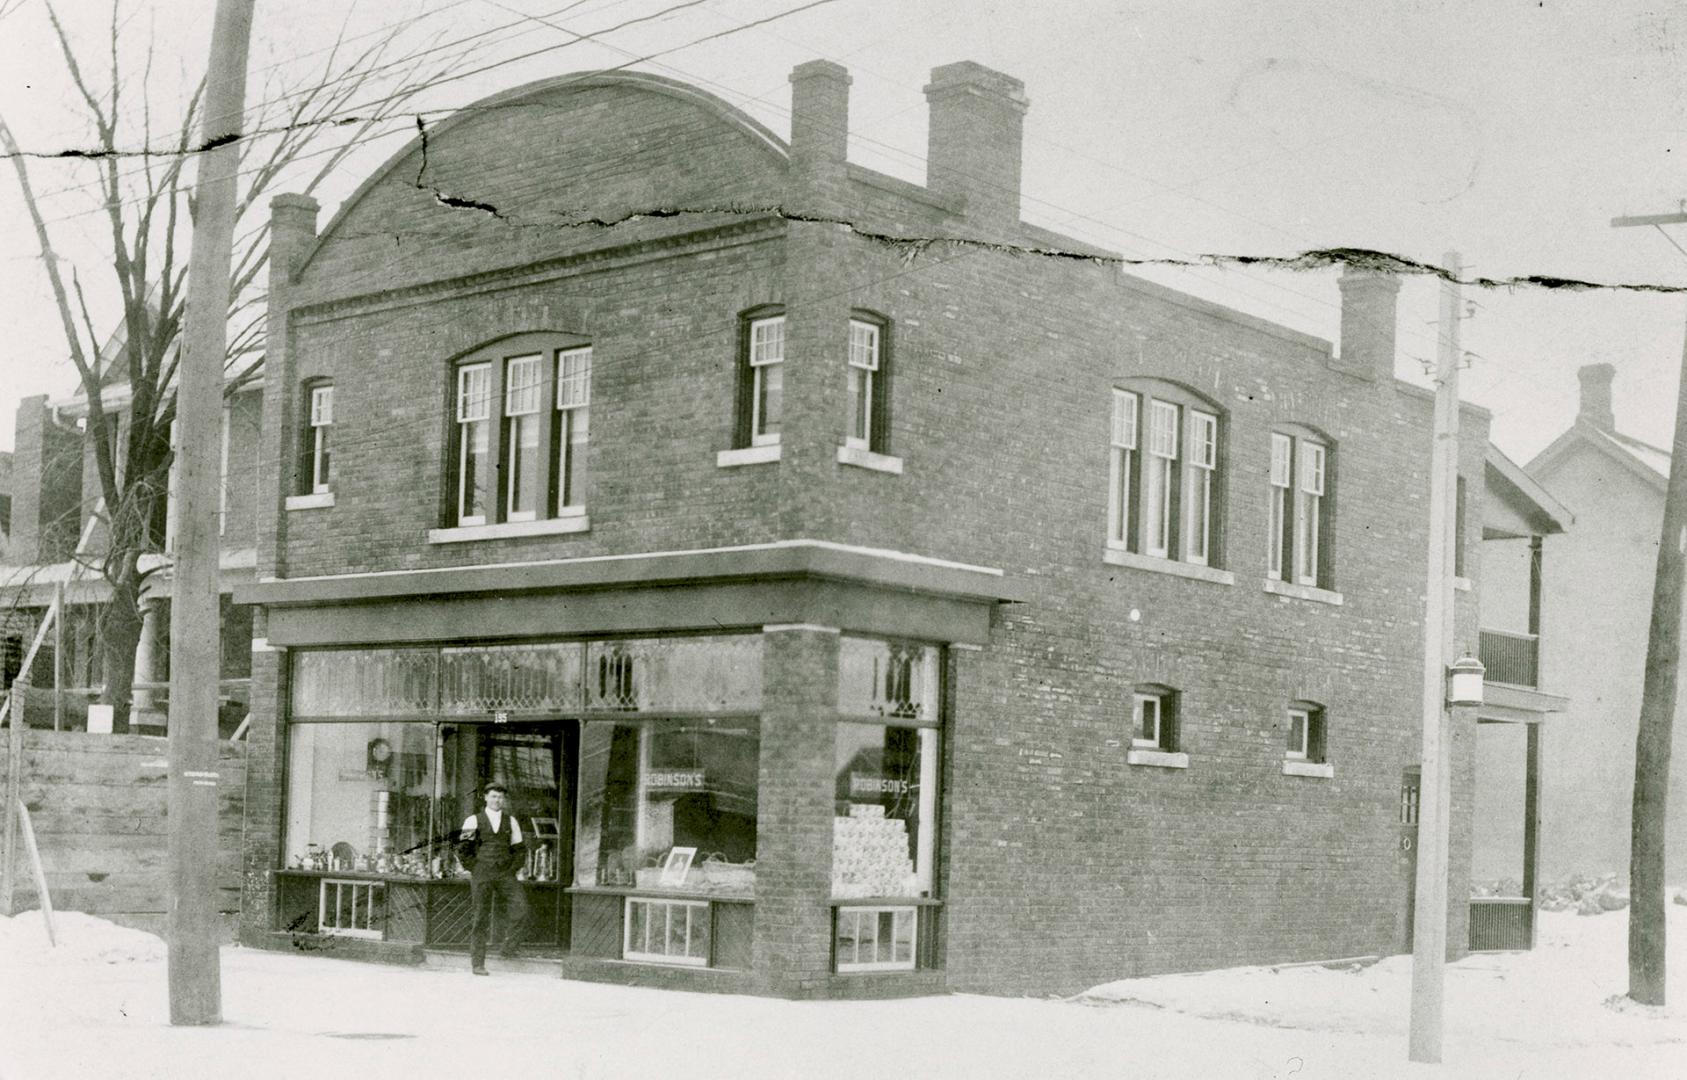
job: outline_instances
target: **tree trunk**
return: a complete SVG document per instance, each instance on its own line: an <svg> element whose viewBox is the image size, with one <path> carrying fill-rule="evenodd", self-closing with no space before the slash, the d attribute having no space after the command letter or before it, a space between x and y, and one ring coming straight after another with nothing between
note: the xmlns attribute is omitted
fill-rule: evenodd
<svg viewBox="0 0 1687 1080"><path fill-rule="evenodd" d="M1687 550L1687 347L1684 343L1683 370L1679 387L1674 438L1653 597L1642 702L1637 739L1631 827L1630 892L1628 940L1629 997L1643 1004L1664 1006L1666 995L1666 815L1673 725L1677 701L1684 554Z"/></svg>
<svg viewBox="0 0 1687 1080"><path fill-rule="evenodd" d="M103 687L101 701L113 707L113 733L129 732L136 654L142 630L142 620L139 608L139 582L135 560L132 556L111 575L112 596L103 615L100 638Z"/></svg>

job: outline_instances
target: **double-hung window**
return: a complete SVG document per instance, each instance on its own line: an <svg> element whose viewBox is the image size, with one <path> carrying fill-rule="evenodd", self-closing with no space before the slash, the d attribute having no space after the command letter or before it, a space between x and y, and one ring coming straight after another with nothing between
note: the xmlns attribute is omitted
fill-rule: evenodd
<svg viewBox="0 0 1687 1080"><path fill-rule="evenodd" d="M492 507L494 460L491 454L491 396L492 366L489 362L463 365L457 371L456 419L458 452L457 459L457 503L454 523L460 526L484 525L488 522Z"/></svg>
<svg viewBox="0 0 1687 1080"><path fill-rule="evenodd" d="M875 425L877 378L880 367L880 327L858 319L851 319L849 325L848 392L849 410L849 430L845 445L859 449L871 449L876 436Z"/></svg>
<svg viewBox="0 0 1687 1080"><path fill-rule="evenodd" d="M1137 471L1138 434L1137 429L1139 396L1129 391L1114 389L1110 467L1109 543L1119 546L1127 546L1134 534L1133 524L1135 507L1133 481Z"/></svg>
<svg viewBox="0 0 1687 1080"><path fill-rule="evenodd" d="M579 531L584 521L592 348L556 334L531 333L513 336L467 355L453 370L452 436L447 529L510 525L522 532ZM549 518L576 518L570 528L543 525Z"/></svg>
<svg viewBox="0 0 1687 1080"><path fill-rule="evenodd" d="M1145 556L1211 566L1219 565L1218 521L1222 495L1219 415L1187 394L1157 387L1144 390L1114 389L1109 462L1108 546Z"/></svg>
<svg viewBox="0 0 1687 1080"><path fill-rule="evenodd" d="M332 490L332 428L334 420L334 388L332 383L318 382L307 386L308 407L298 490L303 495L326 494Z"/></svg>
<svg viewBox="0 0 1687 1080"><path fill-rule="evenodd" d="M560 355L557 387L558 503L561 508L583 507L586 475L586 449L589 435L590 387L592 363L592 348L584 347L563 350Z"/></svg>
<svg viewBox="0 0 1687 1080"><path fill-rule="evenodd" d="M544 358L539 354L508 358L505 362L504 398L505 521L531 521L537 518L542 494L539 487L541 477L540 458L541 367Z"/></svg>
<svg viewBox="0 0 1687 1080"><path fill-rule="evenodd" d="M1188 447L1186 538L1185 554L1189 562L1207 564L1210 557L1213 481L1217 466L1217 419L1215 415L1197 410L1189 410Z"/></svg>
<svg viewBox="0 0 1687 1080"><path fill-rule="evenodd" d="M1272 432L1271 439L1268 556L1268 576L1295 584L1325 588L1330 587L1330 562L1328 544L1330 448L1326 442L1307 433Z"/></svg>
<svg viewBox="0 0 1687 1080"><path fill-rule="evenodd" d="M785 316L779 315L751 320L749 326L748 360L750 384L750 445L761 446L779 444L782 412L785 333Z"/></svg>

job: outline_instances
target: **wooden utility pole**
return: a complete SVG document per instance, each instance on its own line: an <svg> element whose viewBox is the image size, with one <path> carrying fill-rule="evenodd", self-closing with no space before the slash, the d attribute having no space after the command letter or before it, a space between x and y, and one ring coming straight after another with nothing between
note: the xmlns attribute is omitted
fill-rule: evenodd
<svg viewBox="0 0 1687 1080"><path fill-rule="evenodd" d="M1656 568L1636 751L1631 823L1630 896L1628 935L1629 997L1640 1003L1659 1006L1666 1004L1667 907L1665 889L1668 790L1679 671L1684 557L1687 553L1687 345L1684 341L1670 466ZM1612 219L1615 227L1652 226L1687 223L1687 212Z"/></svg>
<svg viewBox="0 0 1687 1080"><path fill-rule="evenodd" d="M221 1022L217 869L219 791L217 714L220 655L218 510L223 376L239 156L253 0L218 0L212 32L201 145L194 193L195 210L173 448L178 472L175 504L169 717L169 855L171 888L167 929L170 1013L172 1025L203 1025Z"/></svg>
<svg viewBox="0 0 1687 1080"><path fill-rule="evenodd" d="M1458 374L1460 362L1459 331L1460 317L1459 256L1450 252L1443 257L1446 276L1441 285L1438 355L1431 466L1429 549L1424 630L1422 765L1414 912L1409 1058L1418 1062L1441 1062L1448 899L1451 716L1446 703L1446 682L1454 636L1454 564L1459 425Z"/></svg>

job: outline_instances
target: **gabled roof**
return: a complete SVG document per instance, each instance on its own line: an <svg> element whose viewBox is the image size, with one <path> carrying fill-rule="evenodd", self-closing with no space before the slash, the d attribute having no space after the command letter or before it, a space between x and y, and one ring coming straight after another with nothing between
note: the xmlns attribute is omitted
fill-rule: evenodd
<svg viewBox="0 0 1687 1080"><path fill-rule="evenodd" d="M1671 457L1669 452L1641 441L1578 419L1569 429L1524 467L1529 475L1537 477L1554 468L1579 448L1587 448L1613 460L1660 493L1666 489Z"/></svg>
<svg viewBox="0 0 1687 1080"><path fill-rule="evenodd" d="M1514 518L1526 522L1534 535L1547 535L1565 532L1575 520L1573 514L1533 478L1490 442L1485 451L1485 484L1489 493L1499 499L1503 506ZM1484 521L1484 536L1490 535L1497 522Z"/></svg>

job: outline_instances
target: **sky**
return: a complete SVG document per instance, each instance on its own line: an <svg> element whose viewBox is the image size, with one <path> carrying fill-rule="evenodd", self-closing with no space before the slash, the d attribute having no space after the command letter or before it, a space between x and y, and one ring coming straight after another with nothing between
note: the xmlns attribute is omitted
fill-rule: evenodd
<svg viewBox="0 0 1687 1080"><path fill-rule="evenodd" d="M309 82L343 23L350 36L401 25L408 40L450 42L485 31L483 52L417 103L431 119L497 91L567 72L626 65L700 85L787 135L791 67L819 57L851 69L851 160L908 180L924 181L926 84L931 67L969 58L1024 80L1031 105L1025 124L1023 217L1146 263L1129 271L1335 342L1340 327L1337 270L1241 269L1226 256L1283 257L1334 247L1372 248L1435 266L1457 251L1466 276L1500 281L1534 274L1609 285L1581 292L1526 286L1465 289L1463 398L1493 412L1492 442L1524 462L1574 420L1579 365L1613 363L1618 430L1669 446L1687 306L1687 249L1687 228L1612 228L1617 215L1672 213L1687 207L1687 10L1644 0L1503 2L1285 0L1265 6L1249 0L1047 0L1034 4L971 0L827 0L759 26L743 27L815 0L289 0L258 0L247 101ZM9 338L0 354L0 450L10 449L16 401L32 393L64 394L75 384L36 243L9 168L0 170L0 292ZM27 152L87 146L87 129L39 0L0 0L0 111ZM121 0L120 51L132 103L150 41L154 121L162 127L207 55L211 5L203 0ZM89 162L29 158L62 257L80 269L99 323L117 317ZM1437 283L1429 276L1408 278L1401 294L1397 376L1424 386L1436 349ZM415 131L408 116L360 149L320 193L325 221L343 198ZM78 0L62 13L79 50L103 71L105 5ZM665 12L582 43L573 37Z"/></svg>

